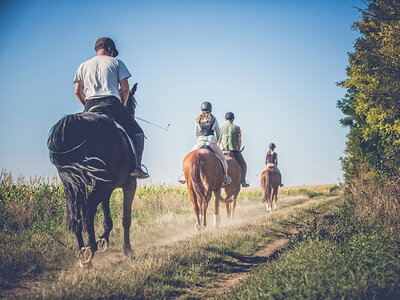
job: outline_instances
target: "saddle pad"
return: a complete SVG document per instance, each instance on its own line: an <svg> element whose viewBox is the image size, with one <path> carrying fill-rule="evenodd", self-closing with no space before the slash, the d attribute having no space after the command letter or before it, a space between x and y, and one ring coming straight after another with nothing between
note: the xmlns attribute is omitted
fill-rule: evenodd
<svg viewBox="0 0 400 300"><path fill-rule="evenodd" d="M117 128L121 130L126 136L130 144L132 150L136 158L136 152L135 148L131 139L125 130L120 124L115 121L114 122Z"/></svg>
<svg viewBox="0 0 400 300"><path fill-rule="evenodd" d="M215 152L210 146L206 145L201 145L199 149L205 149L210 151L214 153L215 155L216 153Z"/></svg>

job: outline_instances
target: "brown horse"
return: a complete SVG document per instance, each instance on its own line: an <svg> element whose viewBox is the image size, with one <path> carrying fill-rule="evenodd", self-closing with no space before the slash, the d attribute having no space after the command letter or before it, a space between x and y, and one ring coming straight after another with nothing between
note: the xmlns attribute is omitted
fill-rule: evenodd
<svg viewBox="0 0 400 300"><path fill-rule="evenodd" d="M218 226L220 221L219 210L219 202L224 203L229 203L233 200L226 200L222 198L221 191L223 180L223 169L219 159L212 151L205 149L198 149L200 150L195 150L186 155L183 162L183 170L190 196L193 205L197 220L196 229L204 228L207 226L206 215L208 204L214 192L214 205L213 209L214 217L214 226Z"/></svg>
<svg viewBox="0 0 400 300"><path fill-rule="evenodd" d="M278 170L277 171L274 167L270 167L263 171L263 172L261 176L261 187L263 191L263 202L266 202L266 207L268 212L272 212L272 206L274 200L274 205L273 210L277 210L277 199L278 189L281 183L281 176Z"/></svg>
<svg viewBox="0 0 400 300"><path fill-rule="evenodd" d="M227 175L231 178L231 182L228 186L223 187L227 196L225 197L233 202L226 204L227 214L228 220L232 219L236 205L236 200L241 188L241 168L239 164L231 151L224 151L227 163Z"/></svg>

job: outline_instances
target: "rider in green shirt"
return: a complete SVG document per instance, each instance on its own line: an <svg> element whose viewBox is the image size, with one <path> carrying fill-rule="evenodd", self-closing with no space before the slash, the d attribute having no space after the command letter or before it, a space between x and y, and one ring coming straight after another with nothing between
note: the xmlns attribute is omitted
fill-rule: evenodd
<svg viewBox="0 0 400 300"><path fill-rule="evenodd" d="M247 165L241 153L241 131L239 126L233 124L234 116L233 112L227 112L225 115L226 123L220 127L220 136L219 145L222 150L227 151L231 151L238 162L241 168L242 174L241 173L242 183L241 181L242 187L248 187L249 185L245 180L247 169Z"/></svg>

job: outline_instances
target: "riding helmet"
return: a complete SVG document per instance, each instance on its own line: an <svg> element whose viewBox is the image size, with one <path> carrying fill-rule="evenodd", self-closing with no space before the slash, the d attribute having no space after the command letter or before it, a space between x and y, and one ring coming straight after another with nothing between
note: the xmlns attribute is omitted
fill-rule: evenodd
<svg viewBox="0 0 400 300"><path fill-rule="evenodd" d="M274 143L270 143L269 146L270 149L274 149L276 147Z"/></svg>
<svg viewBox="0 0 400 300"><path fill-rule="evenodd" d="M110 54L114 57L116 57L119 53L116 48L114 41L110 38L106 37L101 37L96 41L95 46L95 50L96 52L101 49L103 49L107 51L111 50L111 52Z"/></svg>
<svg viewBox="0 0 400 300"><path fill-rule="evenodd" d="M211 112L212 110L212 106L210 102L205 101L205 103L204 101L201 105L201 109L202 111Z"/></svg>
<svg viewBox="0 0 400 300"><path fill-rule="evenodd" d="M232 120L233 122L234 118L234 114L231 112L227 112L225 115L225 119L228 120Z"/></svg>

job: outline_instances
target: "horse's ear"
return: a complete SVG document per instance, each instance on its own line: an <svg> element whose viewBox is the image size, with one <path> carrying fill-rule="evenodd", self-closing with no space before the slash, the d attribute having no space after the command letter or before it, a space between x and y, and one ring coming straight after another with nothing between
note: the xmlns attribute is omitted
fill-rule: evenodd
<svg viewBox="0 0 400 300"><path fill-rule="evenodd" d="M130 92L131 92L131 95L134 95L137 89L137 87L138 83L135 83L132 88Z"/></svg>

